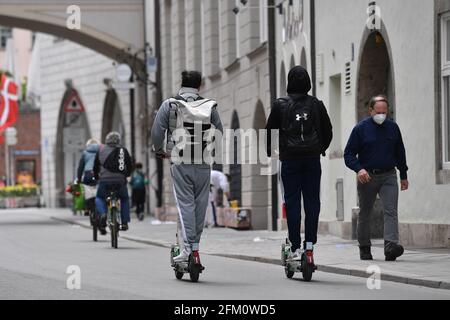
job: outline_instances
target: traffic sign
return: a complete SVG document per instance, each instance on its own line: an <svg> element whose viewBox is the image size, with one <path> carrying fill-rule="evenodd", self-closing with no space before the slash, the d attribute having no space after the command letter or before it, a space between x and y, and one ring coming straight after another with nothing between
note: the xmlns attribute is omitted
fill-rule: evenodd
<svg viewBox="0 0 450 320"><path fill-rule="evenodd" d="M157 70L157 58L153 56L149 56L147 60L147 72L150 73L155 73Z"/></svg>
<svg viewBox="0 0 450 320"><path fill-rule="evenodd" d="M128 64L122 63L123 64L119 64L116 68L116 77L119 82L128 82L130 79L132 75L132 71Z"/></svg>
<svg viewBox="0 0 450 320"><path fill-rule="evenodd" d="M17 129L13 127L7 127L5 131L6 144L9 145L16 145L18 141L17 136Z"/></svg>

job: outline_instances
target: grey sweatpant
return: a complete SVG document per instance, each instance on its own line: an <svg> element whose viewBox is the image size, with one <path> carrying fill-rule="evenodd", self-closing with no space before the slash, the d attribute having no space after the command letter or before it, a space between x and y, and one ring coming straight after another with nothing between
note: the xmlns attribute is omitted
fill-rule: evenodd
<svg viewBox="0 0 450 320"><path fill-rule="evenodd" d="M210 185L210 177L211 169L209 165L201 164L172 164L171 171L173 181L174 193L179 213L180 230L183 241L185 247L189 247L193 250L199 250L199 243L203 229L206 212L208 204Z"/></svg>
<svg viewBox="0 0 450 320"><path fill-rule="evenodd" d="M384 240L396 243L399 243L398 220L398 200L399 192L396 172L394 170L385 174L371 175L371 179L369 183L362 184L358 182L358 190L360 209L358 220L358 227L357 229L359 245L362 246L371 246L370 235L370 215L373 209L377 194L379 194L382 203L384 214Z"/></svg>

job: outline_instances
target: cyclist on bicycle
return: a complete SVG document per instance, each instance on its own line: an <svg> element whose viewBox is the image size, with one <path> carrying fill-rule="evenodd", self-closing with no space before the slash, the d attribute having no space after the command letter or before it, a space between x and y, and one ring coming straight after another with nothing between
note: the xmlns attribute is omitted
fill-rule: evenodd
<svg viewBox="0 0 450 320"><path fill-rule="evenodd" d="M115 191L120 200L121 206L121 230L124 231L128 230L128 222L130 222L130 215L129 198L127 186L127 177L129 177L132 171L132 162L128 150L121 145L121 137L119 133L112 131L106 136L105 145L102 145L96 155L94 166L94 174L99 182L96 199L96 204L97 210L101 218L100 223L99 230L103 233L106 227L106 219L107 209L106 200L111 191Z"/></svg>
<svg viewBox="0 0 450 320"><path fill-rule="evenodd" d="M76 182L84 184L86 206L85 204L85 216L88 216L90 211L95 211L95 196L96 186L97 182L94 176L93 170L95 158L100 146L100 142L96 138L92 138L87 141L86 145L86 149L84 150L79 162L77 173L77 178Z"/></svg>

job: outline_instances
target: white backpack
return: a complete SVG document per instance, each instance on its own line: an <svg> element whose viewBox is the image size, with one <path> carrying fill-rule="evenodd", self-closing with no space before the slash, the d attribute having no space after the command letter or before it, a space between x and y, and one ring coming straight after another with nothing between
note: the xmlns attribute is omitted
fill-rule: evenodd
<svg viewBox="0 0 450 320"><path fill-rule="evenodd" d="M200 126L203 133L207 131L211 128L211 117L212 109L217 105L216 101L199 97L197 100L191 101L181 100L181 96L176 98L171 98L169 102L170 103L169 124L167 142L166 153L171 153L176 143L172 138L172 133L176 130L182 129L188 138L193 136L189 131ZM186 145L192 145L188 141Z"/></svg>

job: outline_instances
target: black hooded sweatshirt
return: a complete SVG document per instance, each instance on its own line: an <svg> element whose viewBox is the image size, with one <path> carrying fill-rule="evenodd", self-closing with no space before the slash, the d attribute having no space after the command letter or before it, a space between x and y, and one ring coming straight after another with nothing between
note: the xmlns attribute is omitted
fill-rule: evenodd
<svg viewBox="0 0 450 320"><path fill-rule="evenodd" d="M296 66L289 71L288 78L288 84L287 89L288 97L278 98L272 105L271 112L268 119L266 127L267 133L267 153L270 158L271 154L271 140L270 129L280 129L280 151L279 160L294 160L309 157L324 155L330 144L332 139L332 125L326 109L323 102L307 94L311 89L311 81L307 70L300 66ZM308 101L312 106L312 111L314 115L318 135L320 143L320 150L309 153L300 153L283 146L287 145L283 139L287 139L287 133L283 131L282 125L283 117L286 117L286 109L294 103L302 103L302 101ZM284 119L287 121L295 121L295 119Z"/></svg>

